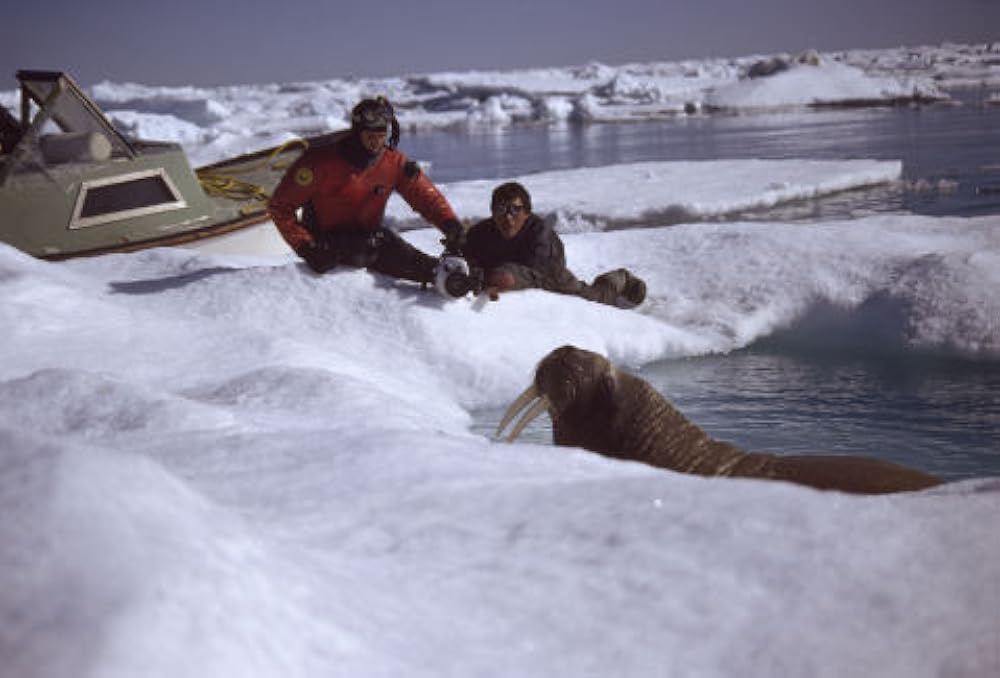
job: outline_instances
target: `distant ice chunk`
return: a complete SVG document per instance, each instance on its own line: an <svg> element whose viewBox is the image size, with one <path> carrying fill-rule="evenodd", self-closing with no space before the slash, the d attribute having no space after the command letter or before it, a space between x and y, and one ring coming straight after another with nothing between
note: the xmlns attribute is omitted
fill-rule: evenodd
<svg viewBox="0 0 1000 678"><path fill-rule="evenodd" d="M176 142L183 145L203 142L207 140L206 130L199 126L171 115L151 113L144 113L131 110L109 111L108 116L114 126L128 137L139 139Z"/></svg>
<svg viewBox="0 0 1000 678"><path fill-rule="evenodd" d="M792 107L797 106L868 104L880 102L890 103L908 99L945 99L949 98L933 82L925 78L913 77L906 78L870 76L857 67L835 62L826 62L816 66L794 63L765 77L753 77L719 87L706 96L706 106L711 109L750 109Z"/></svg>
<svg viewBox="0 0 1000 678"><path fill-rule="evenodd" d="M556 96L554 97L544 97L540 103L540 112L543 117L551 121L565 121L571 118L574 111L574 104L566 97Z"/></svg>

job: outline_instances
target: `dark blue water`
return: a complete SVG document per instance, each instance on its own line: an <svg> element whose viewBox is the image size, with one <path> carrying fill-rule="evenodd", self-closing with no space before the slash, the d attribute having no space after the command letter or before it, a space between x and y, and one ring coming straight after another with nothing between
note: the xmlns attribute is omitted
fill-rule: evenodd
<svg viewBox="0 0 1000 678"><path fill-rule="evenodd" d="M951 480L1000 474L1000 368L968 362L911 358L835 355L795 355L776 350L752 347L733 355L656 363L639 373L663 391L682 412L717 438L733 442L748 450L806 454L823 452L874 456L921 468Z"/></svg>
<svg viewBox="0 0 1000 678"><path fill-rule="evenodd" d="M893 185L847 193L726 218L810 222L873 213L914 213L943 216L1000 216L1000 108L981 105L988 92L963 92L962 105L822 111L746 116L701 116L637 123L550 127L515 127L482 132L437 132L407 136L402 145L413 156L432 162L431 174L438 181L484 178L502 179L538 171L645 161L767 158L849 159L854 158L897 159L903 162L903 181ZM927 470L949 479L1000 475L1000 363L907 353L901 346L875 346L863 338L832 335L821 341L806 337L774 337L729 355L657 362L638 371L688 416L713 435L751 450L781 453L835 453L873 455ZM474 430L490 436L504 408L475 412ZM546 417L527 429L522 440L547 443L552 439Z"/></svg>

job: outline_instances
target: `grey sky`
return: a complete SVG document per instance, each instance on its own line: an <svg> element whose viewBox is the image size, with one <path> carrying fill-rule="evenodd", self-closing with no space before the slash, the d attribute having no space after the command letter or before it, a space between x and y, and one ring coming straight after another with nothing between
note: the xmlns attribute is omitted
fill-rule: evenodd
<svg viewBox="0 0 1000 678"><path fill-rule="evenodd" d="M13 89L15 70L25 68L68 70L85 86L104 79L157 85L257 83L466 70L575 65L598 60L609 64L816 49L823 50L964 42L976 43L1000 41L1000 0L496 0L381 0L377 2L325 2L318 0L170 0L162 3L116 0L34 2L19 0L3 11L4 39L0 43L0 89Z"/></svg>

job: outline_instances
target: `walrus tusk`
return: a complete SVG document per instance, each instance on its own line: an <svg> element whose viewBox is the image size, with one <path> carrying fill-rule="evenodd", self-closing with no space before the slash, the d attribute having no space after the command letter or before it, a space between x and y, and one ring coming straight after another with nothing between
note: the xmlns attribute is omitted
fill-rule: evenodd
<svg viewBox="0 0 1000 678"><path fill-rule="evenodd" d="M505 412L495 431L495 437L499 437L504 429L514 419L518 412L528 405L531 401L540 396L537 387L532 383L515 399Z"/></svg>
<svg viewBox="0 0 1000 678"><path fill-rule="evenodd" d="M516 439L531 422L543 413L547 411L550 405L550 401L547 397L543 396L531 407L517 423L509 436L507 437L506 442L511 443Z"/></svg>
<svg viewBox="0 0 1000 678"><path fill-rule="evenodd" d="M506 427L514 420L517 415L536 399L540 397L537 387L533 383L524 392L519 395L506 411L496 429L495 436L499 438ZM531 407L508 437L507 442L512 442L521 433L528 423L549 407L550 401L546 396L542 396L540 400Z"/></svg>

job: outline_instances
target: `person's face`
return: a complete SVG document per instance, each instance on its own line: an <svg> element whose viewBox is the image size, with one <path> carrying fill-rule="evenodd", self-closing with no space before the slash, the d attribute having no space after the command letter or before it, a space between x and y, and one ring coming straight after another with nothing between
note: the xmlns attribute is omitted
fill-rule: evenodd
<svg viewBox="0 0 1000 678"><path fill-rule="evenodd" d="M362 129L359 136L361 144L369 154L373 156L378 154L385 145L387 135L384 130L372 130Z"/></svg>
<svg viewBox="0 0 1000 678"><path fill-rule="evenodd" d="M523 228L528 218L529 213L520 197L513 197L505 201L501 201L493 208L493 218L497 229L505 239L513 239Z"/></svg>

